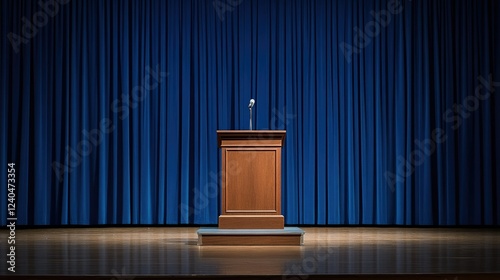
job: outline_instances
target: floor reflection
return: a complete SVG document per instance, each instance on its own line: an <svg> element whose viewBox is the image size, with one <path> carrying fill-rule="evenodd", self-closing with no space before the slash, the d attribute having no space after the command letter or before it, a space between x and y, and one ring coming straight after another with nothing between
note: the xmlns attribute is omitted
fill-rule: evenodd
<svg viewBox="0 0 500 280"><path fill-rule="evenodd" d="M212 266L219 275L260 275L264 270L267 275L279 275L283 273L291 262L302 262L304 247L298 246L278 246L274 247L264 246L239 246L235 247L229 246L201 246L199 250L199 260L205 264Z"/></svg>
<svg viewBox="0 0 500 280"><path fill-rule="evenodd" d="M196 228L153 227L149 228L134 227L130 228L39 229L16 230L16 274L40 275L101 275L106 276L147 275L289 275L291 280L293 275L334 274L457 273L500 273L500 231L495 229L447 229L383 228L305 228L304 246L197 246ZM0 239L6 240L8 232L2 229ZM7 270L3 270L0 274L6 275Z"/></svg>

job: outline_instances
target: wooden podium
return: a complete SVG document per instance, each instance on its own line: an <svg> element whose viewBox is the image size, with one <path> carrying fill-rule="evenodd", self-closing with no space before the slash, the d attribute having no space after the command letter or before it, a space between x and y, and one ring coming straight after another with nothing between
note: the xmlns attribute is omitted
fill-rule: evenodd
<svg viewBox="0 0 500 280"><path fill-rule="evenodd" d="M304 232L298 228L284 228L284 216L281 213L281 152L284 142L286 131L282 130L217 130L218 144L222 151L222 179L221 184L222 212L220 216L218 229L200 229L198 233L200 245L301 245Z"/></svg>
<svg viewBox="0 0 500 280"><path fill-rule="evenodd" d="M222 150L222 169L223 173L222 180L222 213L219 217L219 228L224 229L284 229L284 218L281 214L281 153L286 131L259 131L255 130L243 131L217 131L219 146Z"/></svg>

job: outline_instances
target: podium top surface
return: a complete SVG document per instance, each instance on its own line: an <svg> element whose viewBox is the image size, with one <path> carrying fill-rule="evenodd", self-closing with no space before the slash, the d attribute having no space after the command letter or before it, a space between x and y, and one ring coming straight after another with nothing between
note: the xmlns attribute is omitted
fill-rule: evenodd
<svg viewBox="0 0 500 280"><path fill-rule="evenodd" d="M250 140L254 141L261 140L265 141L268 140L275 140L279 141L281 146L283 144L286 133L286 130L217 130L218 145L221 147L223 141L246 140Z"/></svg>

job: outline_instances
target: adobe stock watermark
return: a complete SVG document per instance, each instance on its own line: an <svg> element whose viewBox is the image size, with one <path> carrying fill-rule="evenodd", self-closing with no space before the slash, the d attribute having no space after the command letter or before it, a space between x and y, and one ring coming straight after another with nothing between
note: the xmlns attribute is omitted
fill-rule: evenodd
<svg viewBox="0 0 500 280"><path fill-rule="evenodd" d="M378 13L373 10L369 12L373 19L368 21L362 29L357 26L353 28L354 33L353 40L353 44L349 44L345 42L339 44L340 49L345 58L348 63L352 62L353 54L359 54L365 48L372 43L372 39L380 35L381 29L387 27L391 23L393 16L400 14L403 10L403 6L399 0L388 0L386 9L380 10Z"/></svg>
<svg viewBox="0 0 500 280"><path fill-rule="evenodd" d="M112 269L111 271L113 275L114 276L110 279L113 280L132 280L136 278L135 276L127 274L126 271L125 267L122 267L121 272L117 271L116 269Z"/></svg>
<svg viewBox="0 0 500 280"><path fill-rule="evenodd" d="M317 273L318 268L318 264L327 261L329 255L332 255L334 252L334 248L330 247L323 253L319 253L314 256L310 256L305 258L299 263L292 264L287 266L282 276L282 280L288 280L292 279L297 280L303 280L308 279L310 275Z"/></svg>
<svg viewBox="0 0 500 280"><path fill-rule="evenodd" d="M216 173L211 170L208 174L211 180L205 184L201 191L196 188L194 189L193 206L190 205L183 202L179 206L181 213L181 219L182 223L189 223L190 216L194 215L198 215L202 213L209 205L210 199L216 198L222 188L222 179L224 175L223 171L221 170ZM236 176L241 173L242 170L241 167L234 164L229 164L226 169L226 172L231 176Z"/></svg>
<svg viewBox="0 0 500 280"><path fill-rule="evenodd" d="M273 131L274 130L281 128L281 127L286 128L286 126L290 124L295 118L296 120L296 114L288 113L285 106L282 110L278 110L275 108L273 108L272 113L272 117L270 123L270 127Z"/></svg>
<svg viewBox="0 0 500 280"><path fill-rule="evenodd" d="M21 44L27 44L32 38L36 36L40 29L46 26L49 22L49 18L54 18L59 12L61 7L60 6L68 4L71 0L41 0L37 3L40 8L41 9L34 13L31 20L24 17L20 18L23 24L21 28L21 35L11 32L6 35L10 42L15 53L19 53Z"/></svg>
<svg viewBox="0 0 500 280"><path fill-rule="evenodd" d="M83 139L74 147L67 145L65 149L65 155L63 163L56 161L52 162L52 167L59 182L62 182L65 174L70 173L82 163L83 159L91 154L95 148L101 144L105 136L115 131L116 127L111 118L103 118L99 123L99 127L88 131L84 128L81 133ZM148 66L144 69L146 73L142 81L142 85L136 86L128 93L123 93L121 97L116 99L111 103L112 107L111 111L123 120L129 116L131 107L134 110L147 96L148 92L155 90L164 80L168 76L168 72L161 72L158 64L155 69Z"/></svg>
<svg viewBox="0 0 500 280"><path fill-rule="evenodd" d="M384 174L386 181L392 191L395 191L395 183L402 183L410 176L414 173L415 169L423 164L427 158L431 156L435 153L437 144L444 143L448 137L445 130L439 127L432 130L431 137L423 140L415 139L414 143L416 148L411 151L408 159L398 154L397 159L396 174L386 170ZM442 116L445 123L451 125L452 130L454 131L460 128L464 121L472 115L472 113L478 110L482 101L489 99L496 87L500 87L500 82L496 82L492 80L492 76L490 73L488 80L481 76L477 78L480 84L475 89L475 93L466 97L458 104L456 102L452 107L445 111Z"/></svg>
<svg viewBox="0 0 500 280"><path fill-rule="evenodd" d="M225 16L224 16L226 12L232 12L244 1L242 0L213 0L212 4L218 16L220 21L224 21L225 20Z"/></svg>

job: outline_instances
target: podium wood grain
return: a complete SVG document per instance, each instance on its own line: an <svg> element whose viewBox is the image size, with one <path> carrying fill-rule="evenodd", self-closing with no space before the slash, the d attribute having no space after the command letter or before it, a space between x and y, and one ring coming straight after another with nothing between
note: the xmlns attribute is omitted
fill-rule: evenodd
<svg viewBox="0 0 500 280"><path fill-rule="evenodd" d="M222 179L222 212L219 218L219 228L228 229L254 229L258 228L279 229L284 229L284 218L281 214L281 151L286 131L224 131L218 130L218 144L221 149L223 174Z"/></svg>
<svg viewBox="0 0 500 280"><path fill-rule="evenodd" d="M252 150L241 148L227 148L225 151L225 162L235 165L236 172L230 172L230 170L226 170L225 195L225 206L223 214L227 214L236 213L240 214L244 213L253 214L257 213L262 214L280 214L280 202L278 199L280 196L280 179L276 169L279 168L279 159L281 154L278 148Z"/></svg>

